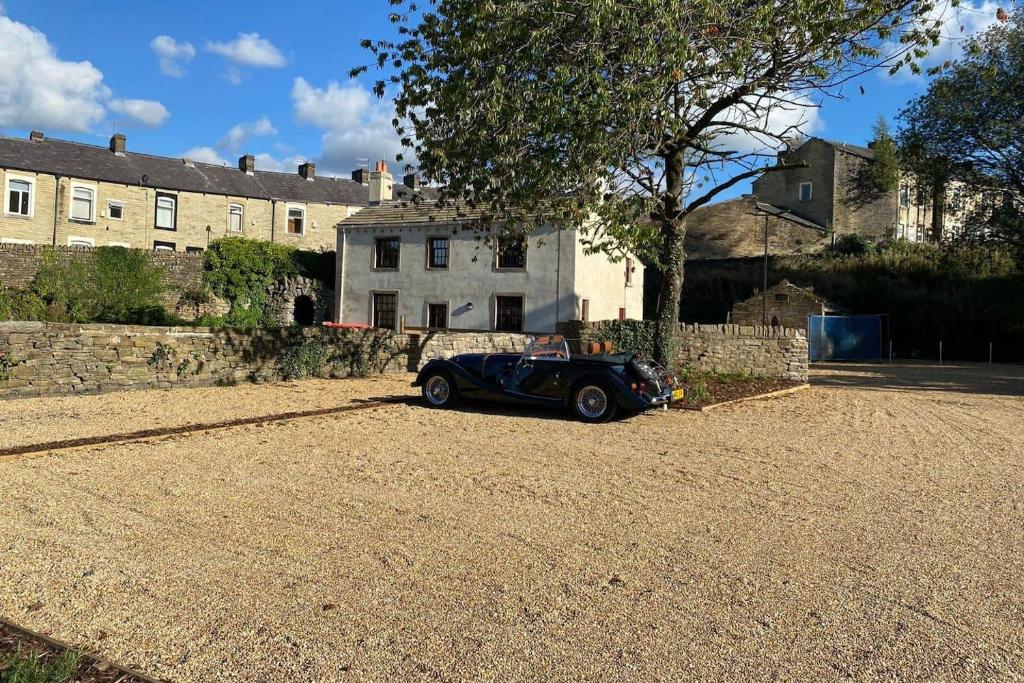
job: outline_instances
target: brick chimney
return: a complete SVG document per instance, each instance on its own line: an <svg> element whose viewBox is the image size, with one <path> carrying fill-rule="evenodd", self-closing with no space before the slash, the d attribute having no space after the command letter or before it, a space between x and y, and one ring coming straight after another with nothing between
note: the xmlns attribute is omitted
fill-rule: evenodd
<svg viewBox="0 0 1024 683"><path fill-rule="evenodd" d="M124 156L126 148L126 136L119 133L113 135L110 139L109 145L110 151L119 156Z"/></svg>
<svg viewBox="0 0 1024 683"><path fill-rule="evenodd" d="M316 167L314 163L306 162L298 166L298 172L300 176L307 180L313 181L315 177Z"/></svg>
<svg viewBox="0 0 1024 683"><path fill-rule="evenodd" d="M250 154L247 154L239 158L238 165L239 169L245 173L252 175L255 169L255 165L254 156Z"/></svg>
<svg viewBox="0 0 1024 683"><path fill-rule="evenodd" d="M393 200L393 187L394 181L393 176L389 173L386 161L382 160L376 162L375 171L369 174L369 202L371 205Z"/></svg>
<svg viewBox="0 0 1024 683"><path fill-rule="evenodd" d="M403 184L407 187L414 190L418 190L421 186L421 182L418 174L406 174L403 179Z"/></svg>
<svg viewBox="0 0 1024 683"><path fill-rule="evenodd" d="M366 169L358 168L352 172L351 176L352 180L362 185L369 185L369 171Z"/></svg>
<svg viewBox="0 0 1024 683"><path fill-rule="evenodd" d="M30 132L29 140L35 142L39 142L44 140L44 133L40 131L34 130Z"/></svg>

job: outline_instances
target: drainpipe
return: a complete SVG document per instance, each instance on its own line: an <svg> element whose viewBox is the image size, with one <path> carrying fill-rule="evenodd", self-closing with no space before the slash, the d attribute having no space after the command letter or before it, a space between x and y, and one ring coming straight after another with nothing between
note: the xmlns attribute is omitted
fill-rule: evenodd
<svg viewBox="0 0 1024 683"><path fill-rule="evenodd" d="M57 174L55 177L54 212L53 223L53 234L52 238L53 246L56 247L58 242L58 227L59 207L60 203L59 199L60 193L60 183L62 176Z"/></svg>
<svg viewBox="0 0 1024 683"><path fill-rule="evenodd" d="M271 236L270 240L273 244L275 236L276 214L276 200L271 199L272 209L271 232Z"/></svg>

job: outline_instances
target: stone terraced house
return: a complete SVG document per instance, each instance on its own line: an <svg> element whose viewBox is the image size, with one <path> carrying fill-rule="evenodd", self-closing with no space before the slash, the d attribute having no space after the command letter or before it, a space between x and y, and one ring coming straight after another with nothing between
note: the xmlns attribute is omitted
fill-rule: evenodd
<svg viewBox="0 0 1024 683"><path fill-rule="evenodd" d="M896 190L879 194L867 190L867 174L875 152L870 148L811 137L795 149L778 155L788 162L803 162L804 166L764 174L753 183L753 193L700 208L688 218L686 252L690 259L713 259L757 256L763 254L765 225L767 220L770 254L789 254L815 252L832 242L833 235L858 234L875 241L893 237L915 242L943 239L959 229L963 202L952 187L940 207L941 235L933 229L933 204L918 200L914 176L904 173Z"/></svg>
<svg viewBox="0 0 1024 683"><path fill-rule="evenodd" d="M337 233L337 261L334 320L395 330L416 328L527 332L553 332L561 322L642 318L644 265L630 254L613 261L605 254L587 254L578 231L543 224L524 240L502 236L496 226L491 234L475 224L471 212L439 207L431 202L390 202L366 209L339 223Z"/></svg>
<svg viewBox="0 0 1024 683"><path fill-rule="evenodd" d="M34 130L27 140L0 136L0 184L3 188L0 243L69 246L121 246L151 250L199 253L214 239L234 235L275 242L310 250L335 248L336 223L368 206L424 191L413 175L397 186L383 161L374 170L358 169L350 179L317 176L314 163L301 164L295 174L256 170L253 155L241 156L237 168L128 151L124 134L113 134L107 147L51 139Z"/></svg>

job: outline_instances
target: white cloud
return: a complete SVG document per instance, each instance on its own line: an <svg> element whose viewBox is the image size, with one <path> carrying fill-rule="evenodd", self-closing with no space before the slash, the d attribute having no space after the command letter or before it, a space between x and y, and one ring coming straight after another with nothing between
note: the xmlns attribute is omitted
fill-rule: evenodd
<svg viewBox="0 0 1024 683"><path fill-rule="evenodd" d="M131 122L146 126L154 127L163 124L170 114L164 105L158 101L138 99L115 99L110 102L109 107L112 111L119 113L129 118Z"/></svg>
<svg viewBox="0 0 1024 683"><path fill-rule="evenodd" d="M324 89L315 87L299 76L294 80L292 94L296 120L324 129L322 153L318 161L326 172L346 173L354 169L358 158L394 160L396 154L404 150L392 125L394 111L389 102L378 99L368 90L354 81L343 85L331 80Z"/></svg>
<svg viewBox="0 0 1024 683"><path fill-rule="evenodd" d="M225 70L222 76L226 81L233 85L240 85L244 79L244 75L240 70L230 64Z"/></svg>
<svg viewBox="0 0 1024 683"><path fill-rule="evenodd" d="M198 147L194 147L181 154L181 158L189 159L195 161L213 164L224 165L230 165L228 161L221 157L217 151L213 148L208 146L202 146Z"/></svg>
<svg viewBox="0 0 1024 683"><path fill-rule="evenodd" d="M240 151L247 141L254 137L275 135L279 132L269 119L265 116L254 122L237 124L230 129L218 144L218 146L229 151L234 152Z"/></svg>
<svg viewBox="0 0 1024 683"><path fill-rule="evenodd" d="M89 130L104 117L103 103L110 97L110 92L103 82L103 74L88 61L70 62L59 59L54 48L44 34L35 29L0 15L0 87L0 126L19 128L48 128L66 131L84 132Z"/></svg>
<svg viewBox="0 0 1024 683"><path fill-rule="evenodd" d="M753 114L745 107L734 107L717 117L722 120L743 125L766 133L743 130L735 130L719 136L715 139L714 148L720 150L736 151L738 155L758 153L763 154L772 154L781 147L781 143L773 135L795 138L812 135L824 129L824 122L820 114L820 109L808 98L801 95L787 98L793 102L784 104L776 101L766 115L761 113ZM750 100L753 105L757 100Z"/></svg>
<svg viewBox="0 0 1024 683"><path fill-rule="evenodd" d="M260 153L255 155L255 169L262 171L291 172L297 172L298 165L306 162L303 157L294 156L279 160L267 153Z"/></svg>
<svg viewBox="0 0 1024 683"><path fill-rule="evenodd" d="M940 26L939 44L929 49L928 55L918 62L924 73L930 68L940 66L949 61L955 61L963 56L965 43L969 38L990 28L998 22L996 14L1000 7L1000 3L987 0L976 2L966 0L957 7L949 6L945 3L937 3L926 16L921 25L931 28L937 21ZM926 73L916 75L905 66L892 77L899 82L909 82L926 78ZM891 42L886 45L889 51L899 50L901 47ZM883 78L889 78L888 74L883 71Z"/></svg>
<svg viewBox="0 0 1024 683"><path fill-rule="evenodd" d="M223 56L232 61L243 65L256 67L277 68L283 67L286 63L286 59L282 54L269 40L260 37L259 33L240 33L235 40L227 42L209 42L205 45L207 50Z"/></svg>
<svg viewBox="0 0 1024 683"><path fill-rule="evenodd" d="M188 42L178 42L172 37L165 35L156 36L149 45L159 59L160 68L162 73L170 77L179 78L184 76L184 65L194 58L196 51L192 44Z"/></svg>

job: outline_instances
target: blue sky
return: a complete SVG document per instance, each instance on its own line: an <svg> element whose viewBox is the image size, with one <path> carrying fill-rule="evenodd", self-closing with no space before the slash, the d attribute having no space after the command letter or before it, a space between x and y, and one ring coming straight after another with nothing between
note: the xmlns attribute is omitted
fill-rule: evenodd
<svg viewBox="0 0 1024 683"><path fill-rule="evenodd" d="M20 137L35 127L52 136L104 145L114 129L127 134L129 150L172 156L188 155L201 160L235 162L241 153L257 154L257 168L292 171L301 160L314 160L323 171L347 175L359 157L392 159L399 148L390 126L392 109L369 92L373 74L351 83L347 71L368 59L358 40L390 35L388 0L309 0L287 3L250 0L244 3L183 0L157 2L0 0L0 62L8 65L0 76L0 132ZM826 99L811 121L811 134L863 144L878 113L892 121L900 107L927 85L924 77L869 75L847 86L844 99ZM994 22L995 2L965 2L945 32L953 38L938 48L931 62L957 55L959 37ZM749 191L749 184L742 184L732 194Z"/></svg>

